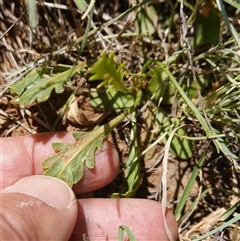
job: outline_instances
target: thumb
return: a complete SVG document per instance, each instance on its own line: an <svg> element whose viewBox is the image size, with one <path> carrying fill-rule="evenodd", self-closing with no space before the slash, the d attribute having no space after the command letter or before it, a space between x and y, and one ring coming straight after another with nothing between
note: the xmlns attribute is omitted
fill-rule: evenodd
<svg viewBox="0 0 240 241"><path fill-rule="evenodd" d="M68 240L73 230L77 217L77 204L74 193L72 191L65 183L55 178L44 176L32 176L21 179L13 185L4 189L1 194L0 202L0 217L2 221L1 224L1 240L46 240Z"/></svg>

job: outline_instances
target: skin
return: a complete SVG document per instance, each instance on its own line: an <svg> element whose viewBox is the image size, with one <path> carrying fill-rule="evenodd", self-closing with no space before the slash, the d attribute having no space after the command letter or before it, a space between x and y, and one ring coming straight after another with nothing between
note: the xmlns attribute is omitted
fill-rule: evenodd
<svg viewBox="0 0 240 241"><path fill-rule="evenodd" d="M117 233L119 225L127 225L131 230L137 240L168 240L164 227L163 220L163 216L160 203L154 201L137 199L97 199L93 198L76 200L75 195L69 187L58 179L42 176L43 170L40 165L42 160L53 153L51 142L70 142L75 141L70 133L63 132L59 133L46 133L21 137L0 138L0 167L1 179L0 218L1 240L82 240L83 235L87 235L90 240L117 240ZM104 140L102 151L96 151L95 156L95 168L91 170L86 169L83 179L73 189L75 193L83 193L98 189L104 186L113 180L117 174L119 163L119 157L114 147L108 142ZM177 239L177 224L171 212L167 210L166 217L168 225L175 240Z"/></svg>

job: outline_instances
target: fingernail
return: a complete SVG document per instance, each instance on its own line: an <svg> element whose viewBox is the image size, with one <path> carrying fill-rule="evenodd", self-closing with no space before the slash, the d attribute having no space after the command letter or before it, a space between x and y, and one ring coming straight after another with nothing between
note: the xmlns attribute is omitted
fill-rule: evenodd
<svg viewBox="0 0 240 241"><path fill-rule="evenodd" d="M18 181L13 185L5 189L4 192L13 193L23 193L39 199L46 203L48 205L58 209L66 208L70 206L75 200L75 196L73 192L66 183L56 178L50 177L49 176L35 175L36 176L31 176L23 178Z"/></svg>

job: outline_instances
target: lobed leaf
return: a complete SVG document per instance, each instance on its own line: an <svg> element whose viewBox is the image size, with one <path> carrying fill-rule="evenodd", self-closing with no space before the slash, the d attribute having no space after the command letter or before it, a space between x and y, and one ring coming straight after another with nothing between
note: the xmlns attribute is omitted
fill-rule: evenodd
<svg viewBox="0 0 240 241"><path fill-rule="evenodd" d="M97 80L104 80L98 85L98 89L99 88L103 86L108 85L124 93L128 93L129 92L125 85L124 86L123 77L121 71L122 66L120 66L117 70L116 63L114 60L114 53L110 53L109 58L104 51L97 61L91 68L89 72L91 73L89 74L93 74L89 79L90 81Z"/></svg>
<svg viewBox="0 0 240 241"><path fill-rule="evenodd" d="M10 86L12 94L18 94L18 99L14 102L25 106L37 101L38 102L44 102L49 98L51 93L54 88L57 93L62 93L64 89L63 84L71 77L76 73L80 71L85 67L85 63L80 63L80 64L69 69L65 71L55 74L53 74L49 77L42 77L43 75L42 71L34 69L28 74L27 74L25 78L15 83Z"/></svg>
<svg viewBox="0 0 240 241"><path fill-rule="evenodd" d="M104 135L103 131L96 135L96 131L94 129L93 131L84 133L74 133L73 135L76 140L74 143L53 143L52 146L55 152L56 153L47 158L42 162L42 166L45 170L44 175L52 176L60 179L67 183L71 187L82 179L84 173L85 165L90 169L94 168L94 154L96 149L101 150Z"/></svg>
<svg viewBox="0 0 240 241"><path fill-rule="evenodd" d="M85 164L90 169L94 168L94 154L96 149L101 150L103 138L126 117L131 112L128 109L127 111L119 115L105 125L100 126L96 128L92 131L84 133L74 133L73 136L76 140L74 143L54 143L52 144L55 154L47 158L42 162L41 166L45 169L44 175L52 176L60 179L67 183L71 188L75 184L79 182L83 177Z"/></svg>

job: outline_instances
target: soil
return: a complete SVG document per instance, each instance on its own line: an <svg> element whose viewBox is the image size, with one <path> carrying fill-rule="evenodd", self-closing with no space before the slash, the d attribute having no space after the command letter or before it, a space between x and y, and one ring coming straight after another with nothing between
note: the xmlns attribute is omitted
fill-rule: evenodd
<svg viewBox="0 0 240 241"><path fill-rule="evenodd" d="M68 108L60 118L61 111L71 94L71 90L66 90L61 94L53 93L47 102L31 105L27 107L22 107L12 104L13 97L7 88L11 82L19 80L12 78L6 79L14 71L29 62L34 61L47 52L58 49L66 45L79 34L75 30L81 31L81 25L80 21L74 22L70 13L65 12L62 17L64 21L64 31L51 33L45 26L44 9L39 10L39 20L38 37L45 45L43 49L36 40L31 43L29 31L25 16L22 17L21 7L16 3L9 3L5 1L0 3L0 30L3 35L0 40L3 47L0 51L0 68L1 74L0 83L3 95L0 100L0 137L19 136L52 131L55 125L54 131L89 131L96 125L105 123L116 116L116 112L102 112L91 107L86 96L82 95L76 97L72 103L72 109ZM168 207L174 211L193 170L203 153L207 153L207 159L192 189L184 210L186 213L198 196L200 191L209 189L208 193L199 203L191 215L180 228L180 240L188 240L216 226L219 216L213 216L230 204L232 195L220 190L232 190L232 170L228 162L222 155L217 153L211 141L204 140L194 142L194 153L192 158L188 160L180 160L171 154L168 161L168 186L167 193ZM145 155L142 160L142 183L135 196L137 198L144 198L161 201L161 185L162 163L164 148L163 144L158 144L152 153ZM126 121L116 128L108 138L115 146L119 153L120 159L123 167L129 154L128 140L130 128ZM101 3L96 5L99 14L105 13L109 14L113 12L117 15L128 7L128 2L114 1L110 4L107 0L106 9ZM106 197L117 190L122 181L121 174L110 184L89 196ZM70 55L75 59L75 53L71 49L65 55L51 61L52 66L55 62L73 63L66 55ZM92 49L88 48L84 56L94 60L98 53L98 49ZM131 62L127 61L127 65L137 69L139 64L132 56ZM230 232L225 236L230 240L232 233ZM123 58L127 59L127 55L122 52ZM138 125L143 125L140 119ZM96 15L95 23L99 19ZM116 29L119 33L119 28L115 25ZM59 42L58 37L64 41ZM126 42L122 44L133 45ZM72 37L67 34L72 32ZM102 47L98 45L99 50Z"/></svg>

